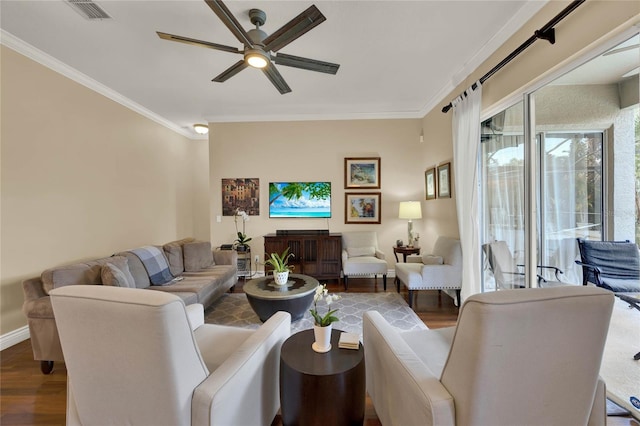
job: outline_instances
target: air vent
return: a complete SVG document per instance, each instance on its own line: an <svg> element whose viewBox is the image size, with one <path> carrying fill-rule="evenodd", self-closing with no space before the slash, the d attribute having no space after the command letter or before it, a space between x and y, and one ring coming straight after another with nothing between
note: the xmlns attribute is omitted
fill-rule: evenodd
<svg viewBox="0 0 640 426"><path fill-rule="evenodd" d="M67 3L75 10L87 19L92 20L112 19L100 6L95 3L91 1L83 0L67 0Z"/></svg>

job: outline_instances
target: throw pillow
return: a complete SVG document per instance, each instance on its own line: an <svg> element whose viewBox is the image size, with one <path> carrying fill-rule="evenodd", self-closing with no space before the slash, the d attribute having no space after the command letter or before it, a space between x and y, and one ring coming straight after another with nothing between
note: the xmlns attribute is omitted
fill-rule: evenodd
<svg viewBox="0 0 640 426"><path fill-rule="evenodd" d="M347 252L349 257L375 256L375 247L371 246L369 247L351 247L347 248Z"/></svg>
<svg viewBox="0 0 640 426"><path fill-rule="evenodd" d="M184 271L184 261L182 248L184 244L194 242L196 239L189 237L167 243L162 247L166 256L168 261L171 274L175 277L181 275Z"/></svg>
<svg viewBox="0 0 640 426"><path fill-rule="evenodd" d="M121 287L129 288L130 286L124 273L124 272L114 265L110 263L107 263L102 266L101 271L101 276L103 285Z"/></svg>
<svg viewBox="0 0 640 426"><path fill-rule="evenodd" d="M426 255L426 254L422 256L422 263L426 265L434 265L443 264L443 258L440 256L430 255Z"/></svg>
<svg viewBox="0 0 640 426"><path fill-rule="evenodd" d="M120 270L124 275L126 279L128 286L132 288L136 288L136 282L130 270L129 265L129 261L126 257L122 256L115 255L108 258L106 263L110 263Z"/></svg>
<svg viewBox="0 0 640 426"><path fill-rule="evenodd" d="M188 243L183 246L184 262L185 272L195 272L209 267L215 265L213 257L213 254L210 242L191 242L193 243Z"/></svg>
<svg viewBox="0 0 640 426"><path fill-rule="evenodd" d="M170 271L173 276L178 276L184 272L184 268L183 253L182 247L179 243L173 242L164 245L163 248L169 264Z"/></svg>

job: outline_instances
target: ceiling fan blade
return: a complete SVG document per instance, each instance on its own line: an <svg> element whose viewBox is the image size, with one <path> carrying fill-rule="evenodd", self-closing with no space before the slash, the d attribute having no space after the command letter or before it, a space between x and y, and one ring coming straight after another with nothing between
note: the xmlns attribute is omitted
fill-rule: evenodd
<svg viewBox="0 0 640 426"><path fill-rule="evenodd" d="M324 16L314 4L275 32L270 35L263 41L266 51L277 51L288 44L326 20Z"/></svg>
<svg viewBox="0 0 640 426"><path fill-rule="evenodd" d="M247 33L232 14L223 2L219 0L204 0L207 4L240 42L247 46L254 47Z"/></svg>
<svg viewBox="0 0 640 426"><path fill-rule="evenodd" d="M269 63L266 67L262 69L264 73L267 77L278 90L281 94L285 94L291 92L291 90L273 63Z"/></svg>
<svg viewBox="0 0 640 426"><path fill-rule="evenodd" d="M244 69L249 65L243 60L240 60L224 71L213 79L212 81L217 82L223 82L227 80L235 75Z"/></svg>
<svg viewBox="0 0 640 426"><path fill-rule="evenodd" d="M279 65L294 67L302 69L326 73L335 75L341 65L332 63L301 57L279 53L274 59L274 62Z"/></svg>
<svg viewBox="0 0 640 426"><path fill-rule="evenodd" d="M243 52L234 47L219 44L176 35L160 32L156 31L159 37L165 40L174 41L201 47L205 47L217 50L225 51L233 53L241 53Z"/></svg>

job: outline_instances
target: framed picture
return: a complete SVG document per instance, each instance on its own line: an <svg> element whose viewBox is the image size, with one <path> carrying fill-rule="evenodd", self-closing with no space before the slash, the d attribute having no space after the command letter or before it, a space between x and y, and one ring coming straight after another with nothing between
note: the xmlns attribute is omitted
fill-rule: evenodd
<svg viewBox="0 0 640 426"><path fill-rule="evenodd" d="M425 196L426 200L436 199L436 172L435 168L431 168L425 171Z"/></svg>
<svg viewBox="0 0 640 426"><path fill-rule="evenodd" d="M381 224L381 194L379 191L374 193L345 193L345 224Z"/></svg>
<svg viewBox="0 0 640 426"><path fill-rule="evenodd" d="M237 210L243 210L249 215L260 216L260 198L259 189L260 187L259 178L222 178L222 208L223 216L234 216Z"/></svg>
<svg viewBox="0 0 640 426"><path fill-rule="evenodd" d="M345 158L345 189L355 188L364 189L380 189L381 185L380 184L381 177L380 170L380 157L372 157L370 158Z"/></svg>
<svg viewBox="0 0 640 426"><path fill-rule="evenodd" d="M438 198L451 198L451 184L450 167L450 163L446 163L437 167L438 178L437 179L438 189L437 193Z"/></svg>

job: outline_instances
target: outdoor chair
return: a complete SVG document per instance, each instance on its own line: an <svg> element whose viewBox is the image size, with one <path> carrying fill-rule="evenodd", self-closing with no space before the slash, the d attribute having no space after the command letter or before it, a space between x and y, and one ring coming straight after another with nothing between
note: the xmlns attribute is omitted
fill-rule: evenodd
<svg viewBox="0 0 640 426"><path fill-rule="evenodd" d="M606 425L605 382L598 377L614 301L614 294L597 287L561 286L552 288L509 290L471 295L461 307L456 326L430 330L400 331L377 311L365 312L363 319L363 340L366 356L366 388L381 423L389 425Z"/></svg>
<svg viewBox="0 0 640 426"><path fill-rule="evenodd" d="M290 315L286 312L278 312L256 330L205 324L202 304L185 305L178 296L166 292L98 285L71 285L52 290L50 294L68 374L67 391L67 425L270 425L279 409L279 361L281 344L290 336Z"/></svg>
<svg viewBox="0 0 640 426"><path fill-rule="evenodd" d="M617 293L640 292L640 253L636 244L628 241L593 241L577 238L581 260L575 262L583 268L583 285L590 283Z"/></svg>
<svg viewBox="0 0 640 426"><path fill-rule="evenodd" d="M523 288L527 287L525 282L524 265L515 263L516 261L505 241L495 241L490 243L487 243L482 246L490 268L494 276L496 283L496 289L510 289ZM546 269L554 271L554 275L557 281L561 282L560 275L564 273L558 268L553 266L537 265L537 269ZM537 277L538 283L548 281L538 272Z"/></svg>

